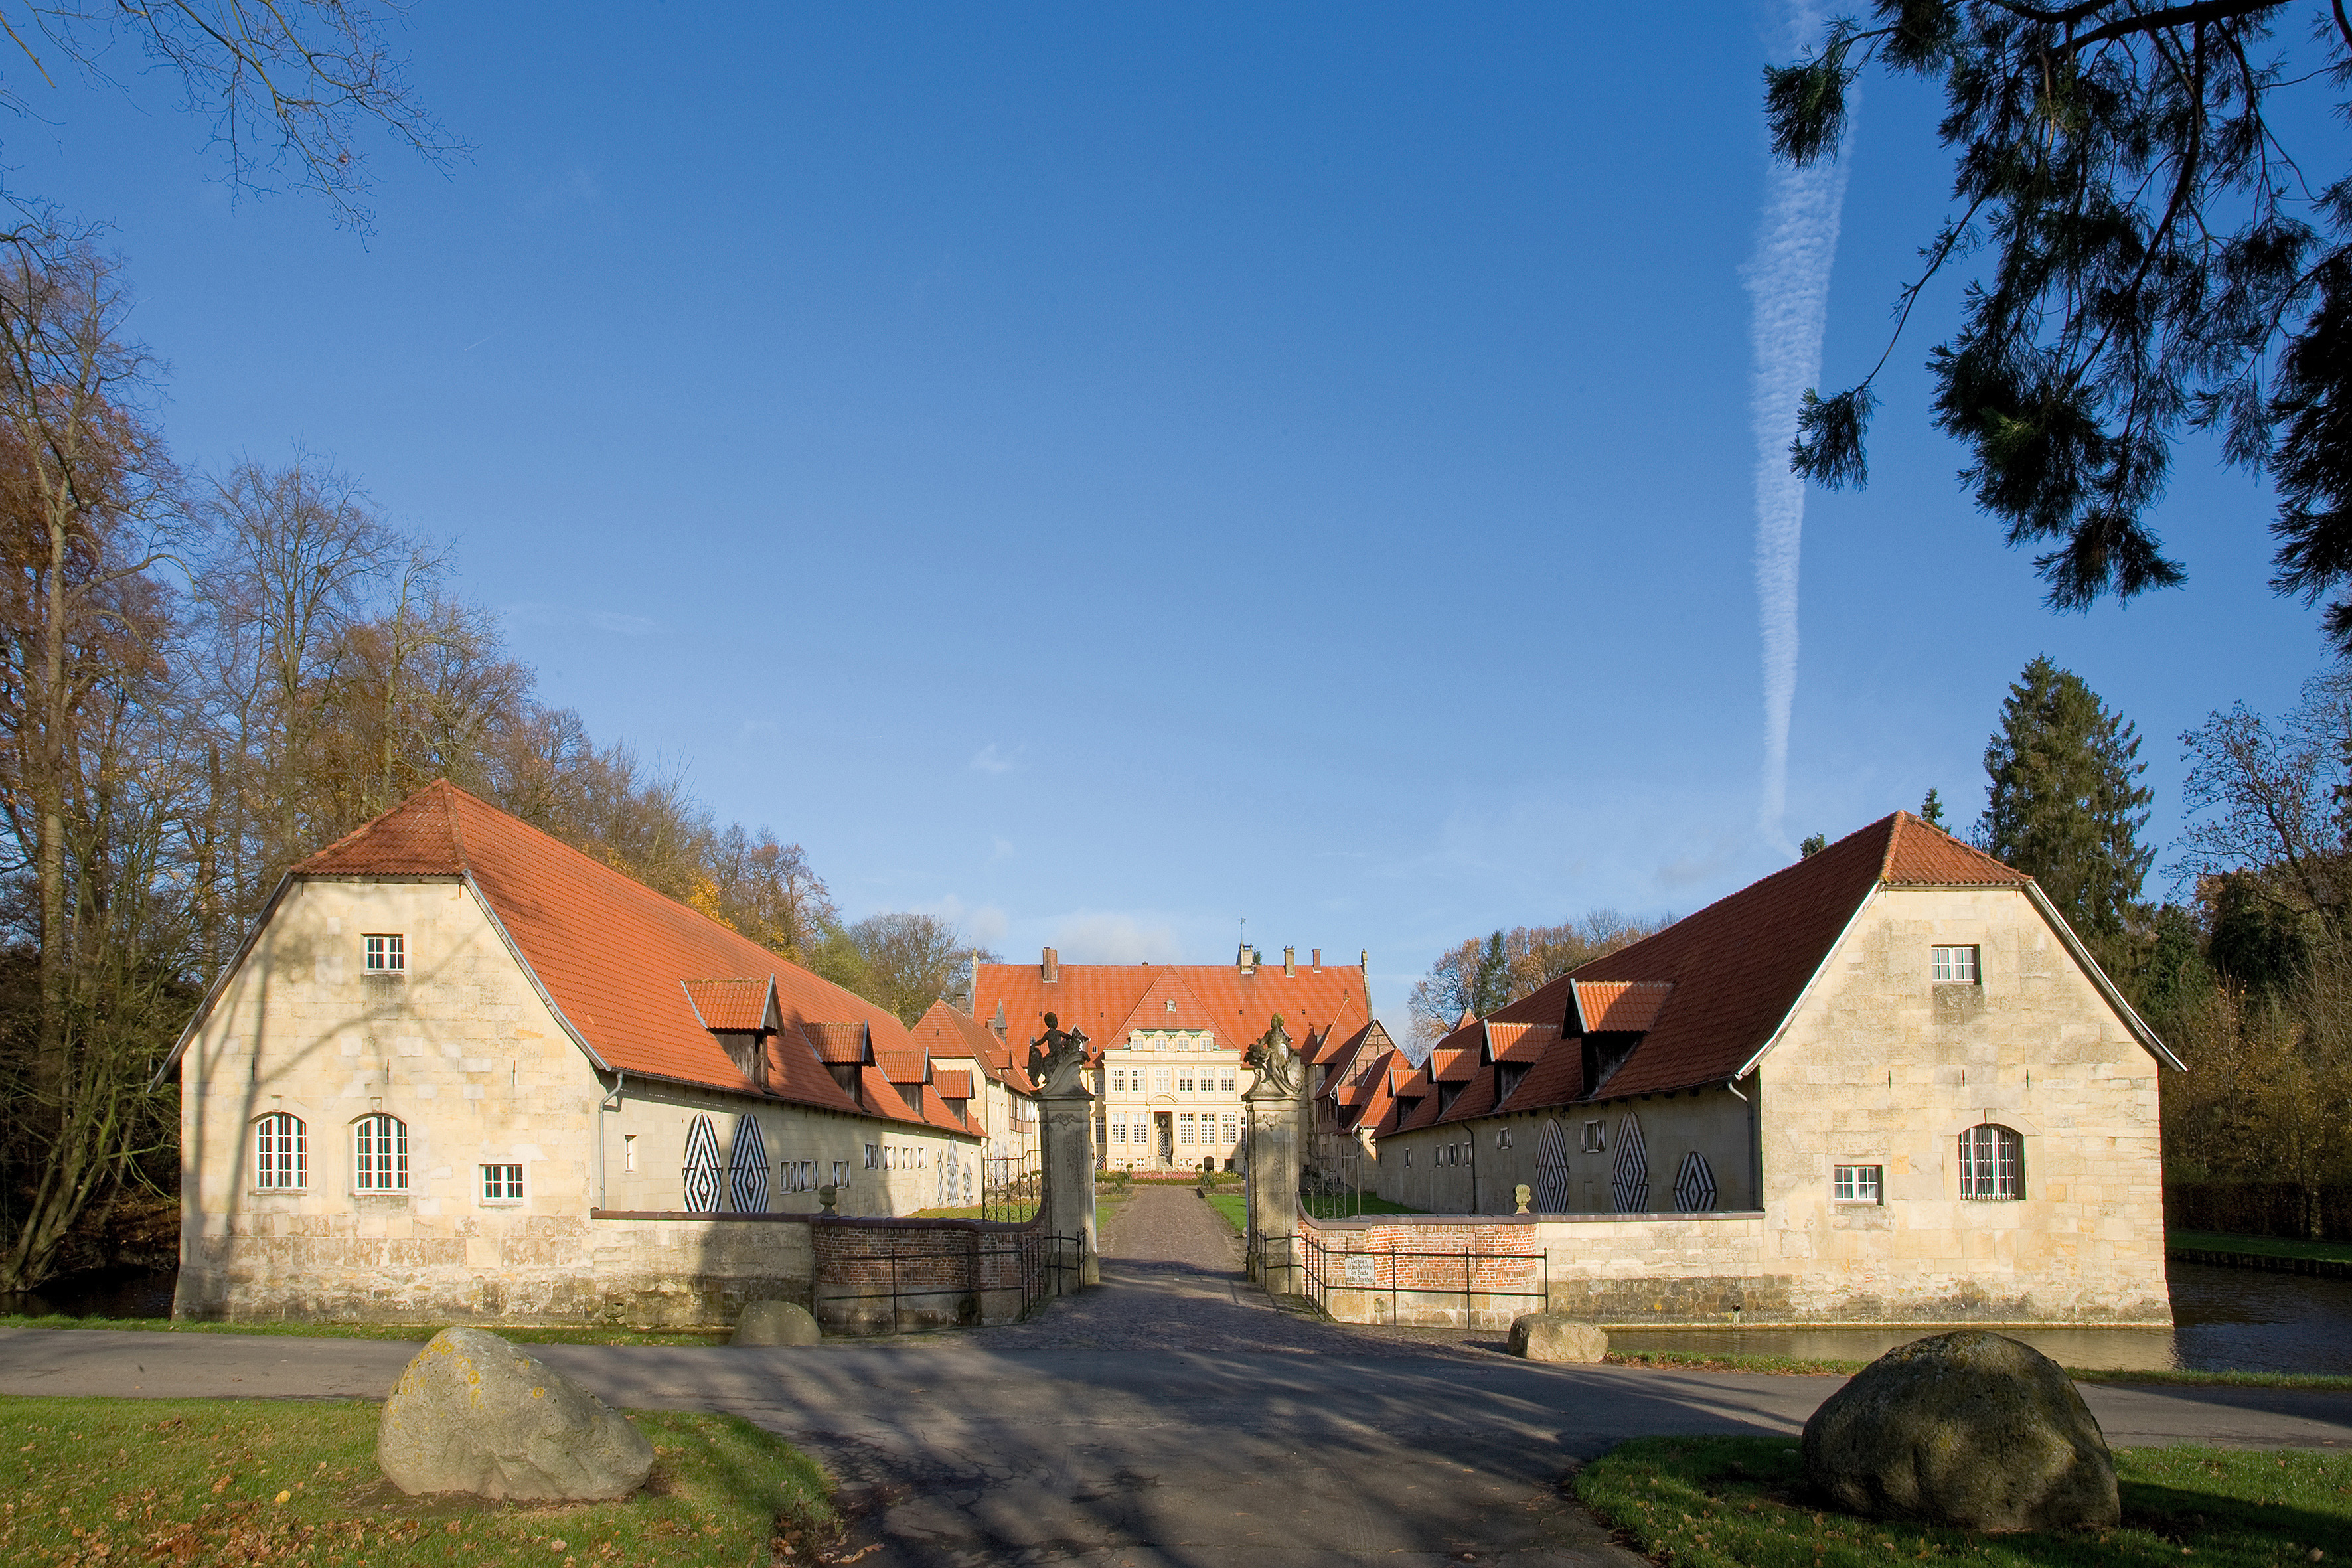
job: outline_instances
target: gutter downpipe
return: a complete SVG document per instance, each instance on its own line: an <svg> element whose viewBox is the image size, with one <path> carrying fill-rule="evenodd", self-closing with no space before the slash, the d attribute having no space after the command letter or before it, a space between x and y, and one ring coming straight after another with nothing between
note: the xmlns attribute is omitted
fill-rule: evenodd
<svg viewBox="0 0 2352 1568"><path fill-rule="evenodd" d="M609 1131L604 1124L604 1114L619 1110L623 1100L625 1074L615 1068L614 1084L608 1094L600 1100L597 1146L598 1208L608 1208Z"/></svg>

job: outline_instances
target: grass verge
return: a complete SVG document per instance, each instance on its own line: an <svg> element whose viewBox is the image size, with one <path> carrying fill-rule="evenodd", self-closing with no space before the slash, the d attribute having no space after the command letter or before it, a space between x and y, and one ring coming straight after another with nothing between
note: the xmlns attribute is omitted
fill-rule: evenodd
<svg viewBox="0 0 2352 1568"><path fill-rule="evenodd" d="M2116 1450L2115 1457L2124 1513L2122 1527L2110 1531L1993 1535L1865 1520L1835 1511L1807 1491L1796 1443L1780 1437L1643 1438L1623 1444L1579 1473L1577 1495L1644 1554L1683 1568L1859 1568L1897 1562L1962 1562L2007 1568L2179 1564L2188 1556L2200 1568L2274 1568L2290 1561L2317 1563L2352 1550L2352 1456L2332 1453L2221 1450L2190 1447Z"/></svg>
<svg viewBox="0 0 2352 1568"><path fill-rule="evenodd" d="M2293 1238L2185 1230L2167 1230L2167 1248L2263 1257L2352 1263L2352 1243L2301 1240Z"/></svg>
<svg viewBox="0 0 2352 1568"><path fill-rule="evenodd" d="M646 1489L626 1501L552 1505L491 1502L466 1497L407 1498L382 1478L373 1457L380 1406L369 1402L179 1401L4 1397L0 1410L0 1562L85 1564L130 1561L240 1563L284 1559L323 1564L532 1564L548 1568L650 1563L728 1567L811 1561L837 1528L818 1467L778 1438L737 1416L645 1411L630 1415L658 1456Z"/></svg>
<svg viewBox="0 0 2352 1568"><path fill-rule="evenodd" d="M1604 1359L1610 1363L1682 1370L1801 1375L1851 1375L1868 1364L1865 1361L1694 1352L1612 1350ZM2304 1388L2339 1392L2352 1391L2352 1375L2177 1369L2090 1369L2067 1367L2068 1375L2079 1382L2121 1384Z"/></svg>
<svg viewBox="0 0 2352 1568"><path fill-rule="evenodd" d="M1223 1217L1236 1235L1244 1234L1246 1228L1247 1199L1245 1194L1213 1193L1206 1195L1205 1202Z"/></svg>
<svg viewBox="0 0 2352 1568"><path fill-rule="evenodd" d="M424 1342L446 1325L366 1324L285 1321L191 1321L167 1319L0 1315L0 1329L97 1330L310 1337ZM481 1327L516 1343L703 1346L727 1343L731 1330L653 1330L586 1326L519 1327L488 1321L457 1325Z"/></svg>

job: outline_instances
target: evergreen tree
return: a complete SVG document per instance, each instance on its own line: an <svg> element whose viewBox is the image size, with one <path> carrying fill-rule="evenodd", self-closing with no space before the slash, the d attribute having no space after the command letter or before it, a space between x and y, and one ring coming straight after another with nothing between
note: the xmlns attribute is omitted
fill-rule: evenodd
<svg viewBox="0 0 2352 1568"><path fill-rule="evenodd" d="M1826 848L1827 843L1825 835L1818 833L1806 837L1801 843L1800 847L1801 858L1809 858Z"/></svg>
<svg viewBox="0 0 2352 1568"><path fill-rule="evenodd" d="M1942 827L1945 821L1945 810L1937 789L1931 786L1927 792L1918 814L1922 820L1934 826Z"/></svg>
<svg viewBox="0 0 2352 1568"><path fill-rule="evenodd" d="M2013 685L1984 757L1991 789L1979 828L1979 846L2007 864L2033 876L2077 933L2111 942L2133 923L2136 901L2154 850L2140 848L2137 836L2147 822L2150 792L2137 784L2138 740L2133 726L2110 710L2080 678L2037 656Z"/></svg>

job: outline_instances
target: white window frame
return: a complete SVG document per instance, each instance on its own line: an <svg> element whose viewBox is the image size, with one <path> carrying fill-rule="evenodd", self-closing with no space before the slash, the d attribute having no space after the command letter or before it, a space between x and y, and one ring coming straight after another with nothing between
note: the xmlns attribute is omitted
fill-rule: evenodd
<svg viewBox="0 0 2352 1568"><path fill-rule="evenodd" d="M2022 1201L2026 1194L2022 1136L2013 1129L1988 1121L1964 1130L1958 1138L1958 1170L1961 1200L1976 1202Z"/></svg>
<svg viewBox="0 0 2352 1568"><path fill-rule="evenodd" d="M1230 1147L1238 1145L1238 1116L1233 1112L1222 1116L1223 1146Z"/></svg>
<svg viewBox="0 0 2352 1568"><path fill-rule="evenodd" d="M1832 1167L1832 1201L1842 1205L1884 1205L1884 1169L1881 1164L1839 1164Z"/></svg>
<svg viewBox="0 0 2352 1568"><path fill-rule="evenodd" d="M254 1189L266 1192L296 1192L308 1190L307 1125L302 1118L290 1112L276 1111L258 1117L254 1123Z"/></svg>
<svg viewBox="0 0 2352 1568"><path fill-rule="evenodd" d="M410 1142L407 1123L394 1114L378 1111L355 1119L351 1125L352 1191L364 1195L404 1194L410 1190Z"/></svg>
<svg viewBox="0 0 2352 1568"><path fill-rule="evenodd" d="M1974 985L1981 983L1980 948L1975 944L1937 944L1931 947L1931 975L1933 984Z"/></svg>
<svg viewBox="0 0 2352 1568"><path fill-rule="evenodd" d="M1606 1152L1607 1148L1607 1131L1605 1120L1588 1120L1583 1124L1581 1152L1588 1153Z"/></svg>
<svg viewBox="0 0 2352 1568"><path fill-rule="evenodd" d="M877 1169L877 1144L868 1142L864 1145L864 1166L869 1171Z"/></svg>
<svg viewBox="0 0 2352 1568"><path fill-rule="evenodd" d="M485 1206L514 1206L524 1202L524 1166L519 1162L485 1162L478 1166L478 1199ZM505 1175L493 1173L511 1173L511 1192L504 1190L509 1184Z"/></svg>
<svg viewBox="0 0 2352 1568"><path fill-rule="evenodd" d="M370 974L406 973L404 933L384 932L381 933L363 933L363 972Z"/></svg>
<svg viewBox="0 0 2352 1568"><path fill-rule="evenodd" d="M1153 1093L1165 1093L1170 1092L1171 1069L1164 1067L1159 1067L1152 1069Z"/></svg>
<svg viewBox="0 0 2352 1568"><path fill-rule="evenodd" d="M1230 1093L1235 1090L1235 1075L1232 1068L1228 1068L1221 1071L1219 1083L1220 1092Z"/></svg>

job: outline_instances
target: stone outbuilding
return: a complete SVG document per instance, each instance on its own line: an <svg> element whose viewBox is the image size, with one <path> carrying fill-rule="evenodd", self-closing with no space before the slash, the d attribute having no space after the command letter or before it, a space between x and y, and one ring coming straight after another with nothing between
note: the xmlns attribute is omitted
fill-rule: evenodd
<svg viewBox="0 0 2352 1568"><path fill-rule="evenodd" d="M1379 1194L1418 1210L1538 1226L1554 1308L1620 1322L2168 1322L2158 1075L2182 1065L2138 1016L2032 879L1900 812L1447 1036L1418 1067L1393 1055L1350 1064L1328 1085L1327 1113L1345 1131L1373 1130ZM1514 1216L1522 1184L1533 1214Z"/></svg>
<svg viewBox="0 0 2352 1568"><path fill-rule="evenodd" d="M982 1177L968 1075L936 1071L932 1053L890 1014L443 781L291 869L166 1060L182 1085L183 1230L177 1317L724 1323L745 1300L812 1300L810 1221L829 1187L842 1215L892 1215L975 1202Z"/></svg>

